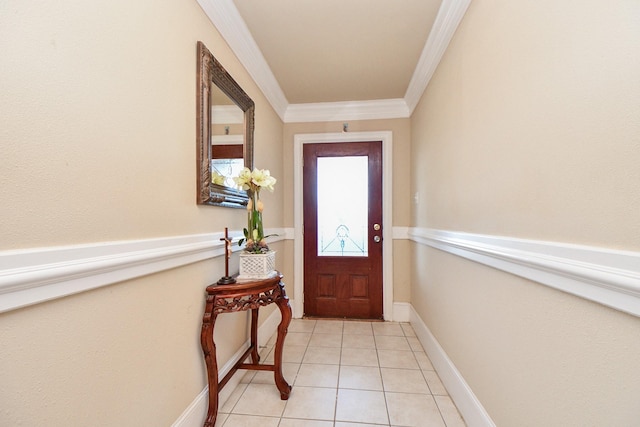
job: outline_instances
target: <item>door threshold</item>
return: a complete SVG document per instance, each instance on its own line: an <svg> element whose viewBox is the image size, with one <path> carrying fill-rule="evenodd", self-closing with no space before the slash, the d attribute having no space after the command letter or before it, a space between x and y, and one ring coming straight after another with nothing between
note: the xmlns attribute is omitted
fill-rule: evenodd
<svg viewBox="0 0 640 427"><path fill-rule="evenodd" d="M351 318L331 317L311 316L303 315L302 319L305 320L318 320L347 321L351 321L355 322L357 321L378 322L384 322L384 319L370 318Z"/></svg>

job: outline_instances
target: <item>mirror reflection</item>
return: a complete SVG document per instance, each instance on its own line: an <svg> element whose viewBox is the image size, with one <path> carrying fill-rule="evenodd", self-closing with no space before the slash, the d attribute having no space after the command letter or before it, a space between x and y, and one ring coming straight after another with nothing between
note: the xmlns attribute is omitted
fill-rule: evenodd
<svg viewBox="0 0 640 427"><path fill-rule="evenodd" d="M249 199L246 191L237 188L233 180L244 166L252 170L253 160L254 104L251 99L213 56L202 42L198 42L198 64L197 77L198 81L197 104L197 203L201 204L240 208L246 207Z"/></svg>
<svg viewBox="0 0 640 427"><path fill-rule="evenodd" d="M233 188L237 188L232 178L238 175L244 166L244 112L217 87L212 87L212 107L211 114L212 118L211 165L212 183Z"/></svg>

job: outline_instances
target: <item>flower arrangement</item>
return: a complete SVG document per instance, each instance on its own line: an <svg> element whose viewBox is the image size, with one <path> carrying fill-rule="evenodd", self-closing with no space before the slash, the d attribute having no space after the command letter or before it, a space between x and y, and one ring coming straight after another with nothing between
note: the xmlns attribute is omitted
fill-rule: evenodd
<svg viewBox="0 0 640 427"><path fill-rule="evenodd" d="M259 196L261 189L265 188L273 193L275 183L277 180L271 176L269 170L259 169L251 170L245 167L234 180L237 186L247 191L249 197L249 201L247 205L248 217L248 226L244 230L244 239L240 239L239 244L246 242L244 251L257 254L269 252L269 248L266 242L264 232L262 217L262 213L264 209L264 205Z"/></svg>

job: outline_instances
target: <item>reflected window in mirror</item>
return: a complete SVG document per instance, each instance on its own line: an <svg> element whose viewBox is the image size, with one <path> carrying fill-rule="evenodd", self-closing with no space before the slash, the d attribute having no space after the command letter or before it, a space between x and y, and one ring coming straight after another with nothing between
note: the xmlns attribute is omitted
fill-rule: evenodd
<svg viewBox="0 0 640 427"><path fill-rule="evenodd" d="M233 179L245 167L244 154L244 112L236 105L219 88L215 87L212 90L212 106L211 111L212 121L211 162L212 184L238 189Z"/></svg>

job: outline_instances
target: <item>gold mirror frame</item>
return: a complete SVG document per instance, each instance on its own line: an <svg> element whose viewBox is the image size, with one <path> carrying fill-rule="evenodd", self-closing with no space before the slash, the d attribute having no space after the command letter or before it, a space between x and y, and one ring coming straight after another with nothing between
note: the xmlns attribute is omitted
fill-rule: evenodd
<svg viewBox="0 0 640 427"><path fill-rule="evenodd" d="M244 113L243 157L246 168L253 169L253 142L255 105L252 100L214 57L200 40L197 44L197 80L198 84L197 97L197 204L242 208L248 204L248 196L246 191L212 183L211 161L212 157L212 83L216 86L234 102Z"/></svg>

